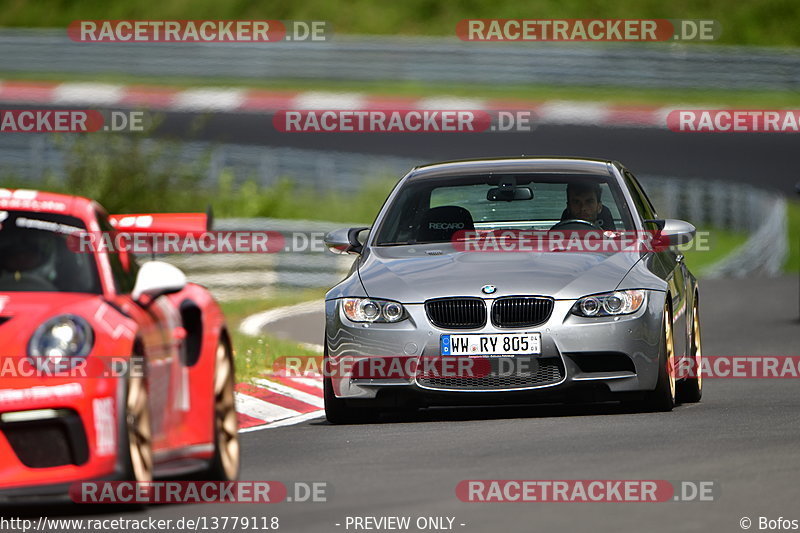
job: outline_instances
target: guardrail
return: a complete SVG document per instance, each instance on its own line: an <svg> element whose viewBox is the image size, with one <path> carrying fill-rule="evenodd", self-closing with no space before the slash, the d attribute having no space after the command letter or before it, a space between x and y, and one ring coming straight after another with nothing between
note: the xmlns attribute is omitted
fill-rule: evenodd
<svg viewBox="0 0 800 533"><path fill-rule="evenodd" d="M759 199L764 204L758 212L766 213L766 217L761 225L744 244L725 258L704 270L702 274L708 278L735 277L740 278L756 275L774 276L781 272L788 252L788 230L787 207L785 199L779 197Z"/></svg>
<svg viewBox="0 0 800 533"><path fill-rule="evenodd" d="M354 258L348 255L338 255L309 246L307 251L264 254L208 254L172 255L161 258L182 269L190 280L207 286L218 299L223 300L258 298L268 297L278 288L310 288L331 287L343 279ZM285 234L298 233L324 233L349 224L312 221L263 218L246 219L217 219L214 223L214 230L277 231Z"/></svg>
<svg viewBox="0 0 800 533"><path fill-rule="evenodd" d="M334 36L330 41L313 43L283 42L264 44L238 43L193 44L185 43L80 43L69 40L64 30L3 29L0 33L0 72L93 74L112 73L137 76L188 76L202 78L290 79L411 81L426 83L484 83L508 85L539 84L557 85L794 90L800 88L800 55L799 51L768 48L715 46L672 43L615 43L593 44L461 42L456 37Z"/></svg>

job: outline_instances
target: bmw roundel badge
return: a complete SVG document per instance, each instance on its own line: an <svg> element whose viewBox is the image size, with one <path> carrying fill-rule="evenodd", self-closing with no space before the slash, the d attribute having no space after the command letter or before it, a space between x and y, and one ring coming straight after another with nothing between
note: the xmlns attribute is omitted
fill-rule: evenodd
<svg viewBox="0 0 800 533"><path fill-rule="evenodd" d="M481 289L481 291L485 294L491 294L495 293L497 289L494 285L484 285Z"/></svg>

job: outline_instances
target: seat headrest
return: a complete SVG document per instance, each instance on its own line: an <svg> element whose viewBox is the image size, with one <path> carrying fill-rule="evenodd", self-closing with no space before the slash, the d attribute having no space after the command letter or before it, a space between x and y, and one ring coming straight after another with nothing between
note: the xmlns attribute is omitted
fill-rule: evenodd
<svg viewBox="0 0 800 533"><path fill-rule="evenodd" d="M474 230L474 225L472 217L468 210L459 206L441 206L430 209L423 214L421 221L418 227L417 238L417 242L444 242L451 241L454 233L463 230Z"/></svg>

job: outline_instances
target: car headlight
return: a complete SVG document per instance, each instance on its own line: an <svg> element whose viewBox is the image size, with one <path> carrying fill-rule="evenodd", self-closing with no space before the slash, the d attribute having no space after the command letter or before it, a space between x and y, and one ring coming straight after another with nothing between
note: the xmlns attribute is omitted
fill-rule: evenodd
<svg viewBox="0 0 800 533"><path fill-rule="evenodd" d="M399 303L392 301L367 298L345 298L342 302L342 308L346 317L353 322L365 322L392 323L401 321L407 317L404 307Z"/></svg>
<svg viewBox="0 0 800 533"><path fill-rule="evenodd" d="M590 317L615 316L629 314L636 312L644 304L646 297L646 290L636 289L634 290L625 290L585 297L577 301L572 308L571 313L579 316Z"/></svg>
<svg viewBox="0 0 800 533"><path fill-rule="evenodd" d="M75 315L61 315L50 319L37 328L29 341L28 352L30 356L45 358L52 360L59 360L63 358L86 356L91 350L94 342L94 335L90 324L84 319Z"/></svg>

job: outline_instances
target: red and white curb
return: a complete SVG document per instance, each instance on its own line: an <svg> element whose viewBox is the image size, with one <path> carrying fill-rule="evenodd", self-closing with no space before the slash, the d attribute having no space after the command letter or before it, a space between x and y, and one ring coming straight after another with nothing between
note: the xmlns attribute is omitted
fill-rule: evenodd
<svg viewBox="0 0 800 533"><path fill-rule="evenodd" d="M146 108L160 110L203 112L235 112L268 113L290 109L349 110L402 110L406 109L510 111L523 110L534 112L536 123L549 124L644 127L666 127L666 116L677 107L631 106L591 102L476 99L444 96L427 98L395 97L346 92L307 91L303 92L236 88L201 87L184 89L170 87L73 82L62 83L17 81L0 81L0 102L11 104L35 104L98 107Z"/></svg>
<svg viewBox="0 0 800 533"><path fill-rule="evenodd" d="M322 381L320 377L297 378L271 376L267 379L256 379L251 383L240 383L236 385L236 405L241 433L290 425L323 416L324 412Z"/></svg>
<svg viewBox="0 0 800 533"><path fill-rule="evenodd" d="M306 377L294 377L279 373L255 379L248 383L240 383L236 385L236 405L241 433L292 425L323 416L324 412L322 381L321 376L310 374ZM319 311L324 307L324 301L311 301L261 312L247 318L240 324L240 331L248 335L257 336L271 322ZM322 346L305 344L305 346L321 353Z"/></svg>

